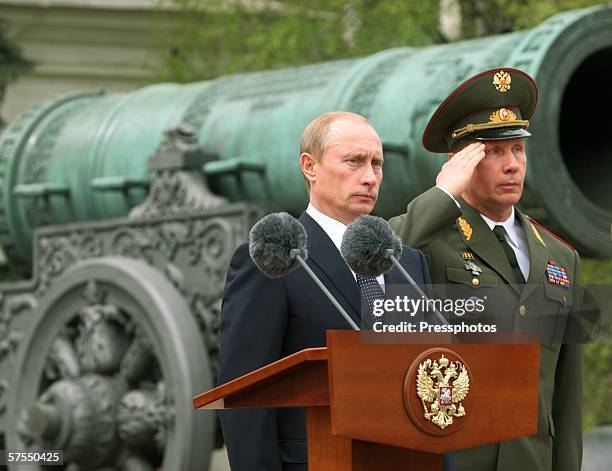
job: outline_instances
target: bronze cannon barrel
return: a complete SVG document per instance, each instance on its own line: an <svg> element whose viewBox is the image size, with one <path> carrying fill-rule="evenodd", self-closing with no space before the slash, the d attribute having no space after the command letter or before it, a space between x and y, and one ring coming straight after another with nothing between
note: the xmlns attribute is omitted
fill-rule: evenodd
<svg viewBox="0 0 612 471"><path fill-rule="evenodd" d="M376 212L386 218L402 212L408 201L432 185L445 156L428 153L419 142L424 128L435 108L460 81L477 72L499 66L520 68L536 78L541 93L539 107L530 127L533 137L528 140L528 173L522 207L529 214L569 240L584 253L599 256L612 256L612 197L608 187L612 174L612 143L608 135L612 105L612 9L606 6L562 13L529 30L426 48L396 48L358 59L342 60L282 70L232 75L205 82L183 85L159 84L129 94L72 94L43 103L26 111L5 130L0 139L0 176L3 185L0 206L0 243L11 260L30 260L32 233L36 226L124 216L145 198L150 177L147 162L161 141L164 129L183 122L194 127L200 147L211 157L203 168L210 189L230 200L272 205L298 214L308 199L298 162L298 145L301 132L310 120L322 112L338 109L349 110L366 116L380 134L385 152L384 182Z"/></svg>

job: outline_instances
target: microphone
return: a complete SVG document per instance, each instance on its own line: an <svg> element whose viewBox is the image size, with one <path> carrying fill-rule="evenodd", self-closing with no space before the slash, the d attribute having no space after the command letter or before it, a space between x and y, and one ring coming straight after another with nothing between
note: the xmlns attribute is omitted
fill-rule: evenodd
<svg viewBox="0 0 612 471"><path fill-rule="evenodd" d="M393 266L397 267L404 277L423 299L428 300L428 297L399 262L398 259L401 255L403 248L401 240L394 232L386 220L377 216L364 215L348 226L344 234L341 245L341 253L346 262L355 273L365 277L373 278L389 271ZM446 325L450 323L435 309L434 313L440 322Z"/></svg>
<svg viewBox="0 0 612 471"><path fill-rule="evenodd" d="M264 217L253 226L249 234L249 253L254 263L263 274L270 278L279 278L289 273L301 265L354 330L361 330L306 263L308 257L307 242L307 235L304 227L297 219L285 212L272 213Z"/></svg>
<svg viewBox="0 0 612 471"><path fill-rule="evenodd" d="M299 266L297 255L304 259L308 259L307 240L307 234L300 222L286 212L280 212L267 215L258 221L251 229L249 235L249 253L256 267L269 278L279 278L291 272Z"/></svg>
<svg viewBox="0 0 612 471"><path fill-rule="evenodd" d="M400 257L403 249L402 242L383 218L366 215L359 218L347 227L341 243L341 254L351 269L362 276L370 278L374 278L391 270L394 265L390 255Z"/></svg>

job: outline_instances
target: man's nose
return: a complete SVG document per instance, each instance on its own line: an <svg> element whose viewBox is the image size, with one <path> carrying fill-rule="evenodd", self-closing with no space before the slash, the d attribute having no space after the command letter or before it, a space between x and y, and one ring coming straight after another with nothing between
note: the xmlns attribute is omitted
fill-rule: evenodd
<svg viewBox="0 0 612 471"><path fill-rule="evenodd" d="M503 164L504 165L503 169L505 173L514 173L518 172L519 168L518 158L514 154L510 149L504 153L504 157Z"/></svg>
<svg viewBox="0 0 612 471"><path fill-rule="evenodd" d="M365 184L369 186L374 186L377 182L377 177L376 173L372 164L369 164L364 166L365 167L361 179L363 184Z"/></svg>

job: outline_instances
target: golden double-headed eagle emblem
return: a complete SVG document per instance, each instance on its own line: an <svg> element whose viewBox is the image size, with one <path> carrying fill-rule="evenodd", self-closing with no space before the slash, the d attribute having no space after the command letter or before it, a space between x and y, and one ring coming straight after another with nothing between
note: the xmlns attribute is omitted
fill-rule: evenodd
<svg viewBox="0 0 612 471"><path fill-rule="evenodd" d="M453 424L455 418L465 416L466 412L462 403L469 391L470 383L467 368L460 361L451 361L443 355L436 361L429 358L419 365L417 377L417 394L421 400L424 410L424 417L443 430Z"/></svg>
<svg viewBox="0 0 612 471"><path fill-rule="evenodd" d="M510 74L502 70L501 70L495 74L493 78L493 84L498 92L504 93L511 89L511 82L512 80Z"/></svg>

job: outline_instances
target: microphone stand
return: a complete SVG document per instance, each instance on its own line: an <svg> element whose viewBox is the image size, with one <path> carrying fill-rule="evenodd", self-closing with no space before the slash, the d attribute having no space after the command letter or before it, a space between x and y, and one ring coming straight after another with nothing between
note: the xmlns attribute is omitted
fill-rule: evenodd
<svg viewBox="0 0 612 471"><path fill-rule="evenodd" d="M412 287L417 291L417 293L427 300L429 299L427 295L423 292L410 275L399 262L395 256L395 251L392 249L385 249L385 256L391 260L398 269L409 282ZM434 310L434 313L439 321L444 325L449 325L449 322L444 317L438 310Z"/></svg>
<svg viewBox="0 0 612 471"><path fill-rule="evenodd" d="M290 253L290 257L297 260L310 276L313 280L320 288L345 319L351 326L354 330L359 331L360 329L355 323L345 310L337 301L332 295L329 291L307 264L300 254L299 249L291 249Z"/></svg>

